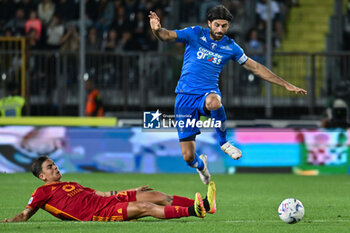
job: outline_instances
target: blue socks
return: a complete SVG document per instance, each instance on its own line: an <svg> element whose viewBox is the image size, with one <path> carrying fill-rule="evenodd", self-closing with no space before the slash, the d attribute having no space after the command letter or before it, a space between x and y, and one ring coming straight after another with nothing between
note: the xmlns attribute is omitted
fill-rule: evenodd
<svg viewBox="0 0 350 233"><path fill-rule="evenodd" d="M226 135L227 135L226 128L226 120L227 120L224 108L222 105L219 109L211 111L211 117L216 121L221 121L221 126L220 128L216 128L216 130L218 137L220 146L221 146L227 142Z"/></svg>
<svg viewBox="0 0 350 233"><path fill-rule="evenodd" d="M201 160L197 154L198 153L195 153L195 157L193 161L190 163L188 163L189 166L193 168L196 168L201 171L204 169L204 164L202 160Z"/></svg>

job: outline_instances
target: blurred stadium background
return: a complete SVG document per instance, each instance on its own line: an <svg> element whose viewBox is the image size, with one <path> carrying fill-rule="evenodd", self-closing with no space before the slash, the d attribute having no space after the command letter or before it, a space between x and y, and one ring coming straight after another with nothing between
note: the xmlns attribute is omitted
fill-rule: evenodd
<svg viewBox="0 0 350 233"><path fill-rule="evenodd" d="M149 28L148 13L151 9L160 16L163 26L169 29L177 29L194 25L206 26L206 11L217 4L224 4L234 16L229 33L246 52L248 56L269 67L280 76L308 91L308 96L296 96L279 87L269 85L232 62L227 65L221 75L220 85L227 114L230 138L243 150L244 158L238 162L230 160L219 150L214 132L206 132L198 137L198 150L209 154L209 167L215 173L233 173L237 171L266 171L293 171L302 174L349 173L349 140L350 68L350 0L227 0L217 1L182 0L90 0L84 1L52 0L0 0L0 97L4 100L10 95L24 98L23 112L9 111L4 107L6 101L1 101L0 155L1 172L26 171L33 159L43 154L49 154L65 172L94 171L155 173L191 172L182 160L176 132L142 132L143 112L160 110L163 114L173 114L174 90L181 71L184 46L175 42L161 43L154 38ZM86 80L91 80L100 94L104 110L104 118L86 118L84 112L87 93L84 87ZM14 109L21 109L22 103L19 99ZM23 115L19 118L5 117L7 113L12 116Z"/></svg>

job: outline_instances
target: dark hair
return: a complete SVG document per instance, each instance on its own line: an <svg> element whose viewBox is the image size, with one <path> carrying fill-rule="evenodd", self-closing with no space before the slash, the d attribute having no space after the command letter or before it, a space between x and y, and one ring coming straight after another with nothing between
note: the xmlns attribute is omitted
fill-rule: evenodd
<svg viewBox="0 0 350 233"><path fill-rule="evenodd" d="M49 159L47 156L42 156L40 157L33 162L31 166L31 170L34 176L37 176L35 177L39 178L39 176L42 171L42 165L45 161Z"/></svg>
<svg viewBox="0 0 350 233"><path fill-rule="evenodd" d="M209 10L207 18L211 23L213 20L220 19L227 20L229 22L231 21L233 17L229 10L224 6L222 5L218 5Z"/></svg>

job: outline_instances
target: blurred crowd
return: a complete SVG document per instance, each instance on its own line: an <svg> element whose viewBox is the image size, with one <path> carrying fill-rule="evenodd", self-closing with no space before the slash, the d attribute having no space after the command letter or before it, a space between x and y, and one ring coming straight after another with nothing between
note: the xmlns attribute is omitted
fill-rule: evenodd
<svg viewBox="0 0 350 233"><path fill-rule="evenodd" d="M86 47L88 51L112 51L153 50L157 49L157 42L148 26L148 14L150 10L155 11L162 19L168 10L169 0L85 0L86 14ZM79 0L0 0L0 32L1 36L26 36L29 48L37 50L43 49L48 50L75 51L79 48Z"/></svg>
<svg viewBox="0 0 350 233"><path fill-rule="evenodd" d="M159 47L157 41L148 27L148 14L150 10L155 11L162 20L170 12L170 0L85 0L86 12L86 50L91 51L110 51L114 52L129 51L144 51L155 50ZM37 50L43 49L47 50L76 51L79 47L79 0L0 0L0 35L5 36L23 36L27 38L29 48ZM181 26L181 22L196 23L206 23L206 16L209 9L218 4L223 4L230 10L233 15L232 25L243 28L239 33L244 39L244 48L254 56L264 54L267 13L266 0L184 0L176 2L179 6L179 22L174 23ZM298 5L297 0L272 0L273 38L273 47L280 47L283 36L283 23L290 6ZM254 22L249 22L250 15L246 11L254 11ZM255 57L261 62L261 58Z"/></svg>
<svg viewBox="0 0 350 233"><path fill-rule="evenodd" d="M261 63L265 64L265 60L266 40L266 30L268 17L268 13L267 0L257 0L256 4L255 15L255 24L247 31L245 39L244 47L247 54L257 61ZM284 25L286 21L286 16L289 10L293 6L298 6L298 0L271 0L271 8L272 30L272 44L273 48L277 48L281 47L281 41L283 40L284 30Z"/></svg>
<svg viewBox="0 0 350 233"><path fill-rule="evenodd" d="M255 60L261 63L265 64L266 38L266 29L268 17L267 10L267 0L184 0L179 3L182 10L180 13L180 20L190 23L195 22L206 22L206 17L208 10L218 4L222 4L228 8L233 15L233 19L231 23L231 30L229 30L229 36L233 37L243 48L248 55ZM272 43L274 48L279 48L283 39L284 31L284 25L286 20L286 16L290 8L294 6L298 7L298 0L271 0L271 6L273 35L273 39Z"/></svg>

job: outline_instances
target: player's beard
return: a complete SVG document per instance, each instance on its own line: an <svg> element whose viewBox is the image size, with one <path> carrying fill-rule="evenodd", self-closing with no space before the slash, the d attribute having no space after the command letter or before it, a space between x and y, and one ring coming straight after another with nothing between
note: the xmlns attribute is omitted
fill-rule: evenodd
<svg viewBox="0 0 350 233"><path fill-rule="evenodd" d="M219 33L215 34L211 28L210 26L209 28L209 32L212 38L216 41L218 41L222 39L225 34L221 33L217 34Z"/></svg>

